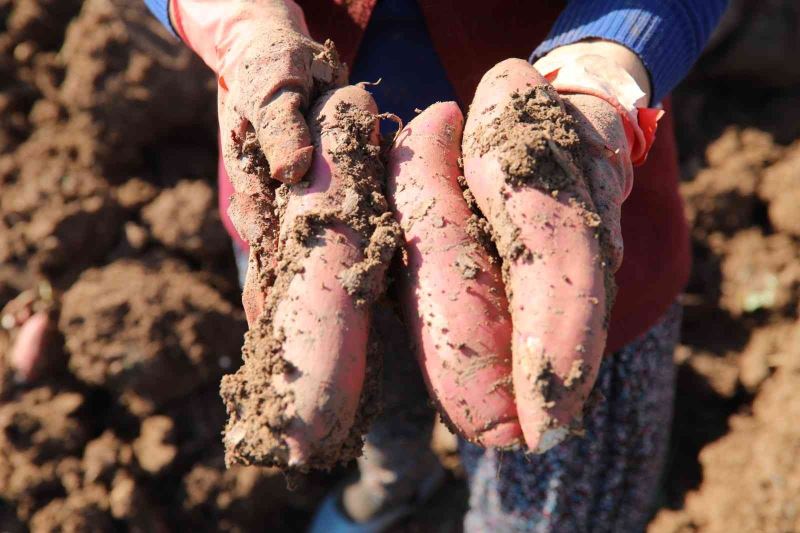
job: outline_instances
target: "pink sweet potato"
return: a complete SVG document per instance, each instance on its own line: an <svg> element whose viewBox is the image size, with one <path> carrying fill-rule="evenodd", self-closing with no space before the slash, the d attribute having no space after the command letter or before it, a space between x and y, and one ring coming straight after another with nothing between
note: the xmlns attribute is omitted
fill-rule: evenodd
<svg viewBox="0 0 800 533"><path fill-rule="evenodd" d="M45 355L43 351L45 347L47 332L50 322L47 312L37 312L24 321L20 328L9 355L11 367L15 369L18 378L23 381L29 381L35 378L43 363L42 359Z"/></svg>
<svg viewBox="0 0 800 533"><path fill-rule="evenodd" d="M275 207L280 223L276 233L239 223L250 242L262 243L252 249L244 298L251 329L245 340L245 365L233 376L225 376L222 391L230 415L225 437L229 462L273 464L301 469L324 468L354 458L363 428L355 428L365 383L371 303L382 293L386 269L399 240L399 232L381 192L377 108L369 93L355 85L323 94L308 116L315 145L314 157L304 183L282 187L276 191ZM259 207L241 196L231 208L232 218L246 217Z"/></svg>
<svg viewBox="0 0 800 533"><path fill-rule="evenodd" d="M340 442L346 437L354 421L365 375L369 317L369 306L356 306L356 299L348 293L340 278L342 272L364 259L362 237L344 219L323 225L316 235L309 237L315 241L298 265L302 270L294 276L285 295L275 310L274 327L284 333L283 358L296 370L288 375L284 386L293 392L296 421L287 429L287 441L290 451L289 464L307 462L314 446L324 442ZM307 176L308 187L294 188L288 198L282 218L280 241L295 238L288 232L305 231L306 220L313 224L315 218L337 211L346 199L348 170L338 166L332 155L335 145L345 142L348 132L335 123L337 106L344 104L377 115L377 109L369 93L357 87L347 87L331 94L312 114L311 120L321 121L319 145ZM376 119L371 141L376 147L379 143L378 124Z"/></svg>
<svg viewBox="0 0 800 533"><path fill-rule="evenodd" d="M388 198L404 233L406 254L405 274L402 279L402 302L407 322L417 341L418 358L430 392L451 427L468 440L486 446L507 447L518 443L522 436L516 412L511 384L511 322L499 267L491 261L488 252L467 229L476 222L458 184L460 148L463 118L456 103L436 103L409 123L399 135L389 159Z"/></svg>
<svg viewBox="0 0 800 533"><path fill-rule="evenodd" d="M531 450L544 451L577 429L583 405L595 381L606 339L608 268L601 245L600 226L578 158L580 143L561 100L543 77L524 60L506 60L489 71L480 82L466 124L464 139L464 167L466 181L478 205L492 226L493 236L502 260L513 325L513 381L519 419L526 443Z"/></svg>

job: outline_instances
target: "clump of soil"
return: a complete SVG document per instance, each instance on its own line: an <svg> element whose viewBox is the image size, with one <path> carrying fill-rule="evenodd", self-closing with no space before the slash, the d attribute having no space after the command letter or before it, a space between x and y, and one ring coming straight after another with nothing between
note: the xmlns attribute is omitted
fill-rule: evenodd
<svg viewBox="0 0 800 533"><path fill-rule="evenodd" d="M81 172L65 174L50 172L40 173L27 162L29 157L40 158L42 154L32 154L27 148L35 148L37 144L25 144L15 154L22 163L15 176L2 179L5 193L0 200L0 209L5 215L0 223L0 229L5 237L0 244L0 260L6 264L25 263L35 272L49 272L70 267L69 260L78 255L92 261L101 257L110 250L118 237L121 218L119 208L112 197L107 183L97 177Z"/></svg>
<svg viewBox="0 0 800 533"><path fill-rule="evenodd" d="M219 212L217 208L216 193L207 183L200 181L182 180L173 188L162 191L155 200L142 210L142 219L149 225L153 238L169 249L184 253L199 259L216 256L227 251L230 246L230 239L220 222Z"/></svg>
<svg viewBox="0 0 800 533"><path fill-rule="evenodd" d="M499 116L486 126L480 125L465 143L464 150L482 156L491 151L496 151L507 182L517 186L529 184L549 192L570 189L580 174L572 160L578 154L580 142L572 117L566 112L556 91L551 86L539 86L511 95L511 100Z"/></svg>
<svg viewBox="0 0 800 533"><path fill-rule="evenodd" d="M711 233L718 232L729 235L750 225L755 215L762 207L756 192L759 188L762 170L781 156L782 150L774 144L770 134L756 129L740 129L730 127L706 149L705 157L709 166L698 170L692 180L682 184L681 191L687 202L687 213L697 238L708 238Z"/></svg>
<svg viewBox="0 0 800 533"><path fill-rule="evenodd" d="M800 462L797 458L797 451L800 446L800 431L794 422L800 414L800 402L797 397L800 380L800 353L794 353L790 364L783 366L760 385L758 394L753 403L751 413L736 415L729 420L730 432L719 440L705 447L699 456L703 469L703 484L698 492L690 493L681 511L662 512L651 526L650 532L737 532L797 531L800 527L800 514L796 509L797 495L800 490Z"/></svg>
<svg viewBox="0 0 800 533"><path fill-rule="evenodd" d="M797 170L800 165L800 142L796 142L788 148L782 159L771 166L765 171L758 191L759 197L769 205L768 210L769 221L776 231L790 235L795 238L800 237L800 219L797 215L797 207L800 203L800 175Z"/></svg>
<svg viewBox="0 0 800 533"><path fill-rule="evenodd" d="M800 245L789 235L782 233L766 236L758 229L748 229L738 233L727 242L723 252L724 257L721 263L722 284L720 306L735 316L762 310L793 312L797 305L800 288L800 264L797 260L800 255Z"/></svg>
<svg viewBox="0 0 800 533"><path fill-rule="evenodd" d="M217 376L238 357L233 349L243 334L240 311L178 262L169 260L155 260L150 264L122 259L102 268L87 270L63 296L60 326L70 355L69 366L75 376L90 385L106 387L118 394L121 402L136 414L147 414L171 399L183 396L202 383ZM164 386L164 376L171 376L169 388Z"/></svg>
<svg viewBox="0 0 800 533"><path fill-rule="evenodd" d="M335 146L328 154L334 164L331 170L341 184L314 209L308 209L290 221L285 216L288 205L302 197L307 185L282 186L276 191L277 217L268 219L281 225L275 245L275 230L265 221L251 251L266 293L263 311L246 336L243 351L244 365L234 374L223 378L221 391L229 416L226 432L226 462L288 467L286 432L290 425L303 423L293 413L294 392L290 389L284 392L273 383L294 372L294 367L282 356L286 332L276 329L273 323L278 307L286 299L290 283L304 268L303 264L313 247L319 246L324 229L336 226L345 234L355 234L355 244L362 252L363 260L346 267L336 276L357 307L371 306L384 293L386 272L400 240L400 231L390 212L383 191L384 170L380 160L379 146L370 144L374 131L376 116L343 102L337 105L334 116L328 118L320 113L331 93L322 97L308 115L317 150L322 148L322 135L337 134ZM328 469L340 462L346 463L361 454L363 437L374 409L380 369L380 353L370 350L367 374L356 419L344 441L332 433L329 441L311 443L312 451L305 464L295 466L300 470L315 468Z"/></svg>
<svg viewBox="0 0 800 533"><path fill-rule="evenodd" d="M64 64L61 83L55 96L71 115L86 114L96 129L97 144L94 160L109 168L122 169L141 160L140 146L150 144L170 130L213 127L217 107L208 105L208 94L216 87L201 62L188 48L176 46L175 39L167 34L154 17L143 14L139 6L120 0L88 0L82 4L81 15L68 26L59 55Z"/></svg>
<svg viewBox="0 0 800 533"><path fill-rule="evenodd" d="M29 519L34 513L41 497L51 495L59 489L58 458L81 451L89 436L85 424L85 397L75 390L51 387L41 387L19 395L13 402L6 402L0 410L0 493L16 503L18 517L23 520Z"/></svg>
<svg viewBox="0 0 800 533"><path fill-rule="evenodd" d="M288 493L284 477L274 470L256 467L235 467L226 469L221 456L213 460L194 465L182 480L181 497L180 503L187 516L186 525L189 531L200 531L209 530L209 521L222 531L235 531L244 533L269 527L275 530L286 531L290 530L291 518L275 513L268 527L264 522L265 514L259 507L277 510L286 509L292 500L303 496ZM316 495L314 490L306 495L312 502ZM307 491L309 487L299 489Z"/></svg>

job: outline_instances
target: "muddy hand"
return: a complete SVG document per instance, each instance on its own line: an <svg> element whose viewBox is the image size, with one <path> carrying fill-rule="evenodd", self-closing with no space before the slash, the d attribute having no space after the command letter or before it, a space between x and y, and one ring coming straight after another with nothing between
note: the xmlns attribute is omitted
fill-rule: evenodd
<svg viewBox="0 0 800 533"><path fill-rule="evenodd" d="M631 192L633 185L633 167L643 163L654 140L657 122L664 112L645 107L649 100L649 80L643 66L636 56L622 46L607 42L576 43L556 49L535 63L534 67L550 81L567 105L567 110L575 120L585 154L583 161L595 207L608 233L611 267L615 272L622 262L623 246L620 222L621 218L621 205Z"/></svg>
<svg viewBox="0 0 800 533"><path fill-rule="evenodd" d="M273 206L275 185L270 178L286 183L296 183L306 174L312 162L313 145L304 114L316 93L344 84L347 76L346 67L339 62L332 43L320 44L310 38L301 8L290 0L172 0L170 7L172 21L181 38L201 56L218 76L218 108L222 151L225 167L235 191L229 210L231 220L244 240L265 250L274 249L274 242L262 242L276 236L277 226ZM268 287L263 277L263 259L251 255L242 299L250 325L260 314Z"/></svg>
<svg viewBox="0 0 800 533"><path fill-rule="evenodd" d="M377 106L368 92L359 86L348 86L328 92L316 101L309 115L316 149L306 183L286 187L281 194L282 213L276 249L268 254L258 247L251 247L251 274L254 257L272 276L262 314L245 338L243 367L223 379L222 394L229 416L225 439L228 463L271 465L298 469L327 468L340 461L347 461L359 452L364 410L361 404L366 376L371 304L384 292L387 268L399 241L399 230L388 212L382 190ZM271 269L264 261L277 261L277 266Z"/></svg>
<svg viewBox="0 0 800 533"><path fill-rule="evenodd" d="M320 45L309 37L302 10L290 0L229 1L218 0L171 0L171 13L176 29L185 42L191 46L218 75L219 112L225 161L236 191L255 192L268 175L280 181L291 183L298 181L309 169L313 149L309 132L303 114L316 83L328 87L344 84L347 72L339 62L332 45Z"/></svg>

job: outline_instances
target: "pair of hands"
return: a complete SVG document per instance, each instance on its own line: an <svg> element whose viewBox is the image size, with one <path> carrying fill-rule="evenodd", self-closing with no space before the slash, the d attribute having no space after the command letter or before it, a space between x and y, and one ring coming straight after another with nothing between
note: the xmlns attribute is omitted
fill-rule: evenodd
<svg viewBox="0 0 800 533"><path fill-rule="evenodd" d="M175 25L184 40L192 46L217 73L219 82L219 110L224 161L235 191L232 208L236 216L231 217L243 238L251 243L265 211L263 201L271 199L269 178L292 184L302 178L310 166L314 148L302 113L320 89L345 85L346 73L337 63L331 48L311 40L301 12L292 2L277 0L238 4L237 14L210 13L199 8L203 0L173 0ZM648 75L638 58L622 46L606 42L590 42L561 47L534 64L560 94L563 103L573 117L585 152L584 169L593 202L610 240L609 267L615 271L622 262L621 205L632 189L634 162L643 160L653 136L656 116L638 111L648 100ZM260 314L262 290L251 267L242 298L251 325ZM460 130L460 124L427 125L432 130ZM501 106L512 99L511 89L507 94L495 94L493 98ZM258 162L249 149L256 141L264 157ZM439 113L442 122L453 119L453 114ZM599 268L588 264L585 269Z"/></svg>
<svg viewBox="0 0 800 533"><path fill-rule="evenodd" d="M219 83L218 106L224 163L235 191L234 206L238 232L247 240L263 211L256 206L256 198L269 198L269 177L285 183L295 183L305 175L311 163L313 152L311 137L303 113L318 89L341 86L347 83L347 71L336 59L332 46L319 44L311 38L301 9L290 0L264 0L257 2L222 3L211 0L171 0L171 14L174 25L183 38L217 74ZM597 41L573 44L554 50L534 65L577 111L579 133L591 157L589 168L592 195L605 227L609 229L612 248L612 266L615 271L621 263L623 246L620 224L622 203L631 191L633 179L632 164L643 160L653 139L657 115L643 108L649 100L649 76L638 57L622 46L609 42ZM255 161L246 146L254 140L261 149L266 161ZM252 280L247 280L246 293L260 292ZM247 320L254 321L259 309L250 305ZM259 301L258 294L249 294L248 302Z"/></svg>
<svg viewBox="0 0 800 533"><path fill-rule="evenodd" d="M242 150L248 132L252 132L265 156L270 177L284 183L295 183L305 175L311 163L313 148L303 113L320 87L333 88L347 83L347 69L330 56L335 54L331 46L319 44L311 38L301 9L292 0L274 0L223 2L212 0L171 0L171 15L173 24L185 42L191 46L217 74L219 83L218 106L225 166L237 193L256 194L266 186L265 173ZM550 81L588 119L580 127L587 142L597 147L598 158L614 162L610 171L621 175L625 184L622 198L611 202L621 204L632 186L631 164L642 161L652 141L656 118L651 114L641 117L639 110L649 102L649 77L639 58L623 46L610 42L597 41L579 43L558 48L535 63L534 67ZM612 228L618 225L619 213L610 213L607 220ZM621 249L621 234L613 229L615 244ZM574 94L586 94L598 99L569 98ZM623 138L616 134L614 126L622 126ZM237 228L246 237L247 228Z"/></svg>

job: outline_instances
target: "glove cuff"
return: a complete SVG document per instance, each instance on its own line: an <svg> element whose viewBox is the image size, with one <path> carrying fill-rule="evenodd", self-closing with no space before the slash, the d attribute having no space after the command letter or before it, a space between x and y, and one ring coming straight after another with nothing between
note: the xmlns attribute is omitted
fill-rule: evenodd
<svg viewBox="0 0 800 533"><path fill-rule="evenodd" d="M224 86L223 75L227 65L235 64L249 44L263 32L282 25L309 36L309 31L301 8L293 0L264 0L253 2L246 2L226 0L169 0L169 7L175 31L185 44L192 48L220 78L220 83Z"/></svg>
<svg viewBox="0 0 800 533"><path fill-rule="evenodd" d="M631 75L616 63L602 56L596 55L583 55L575 57L563 58L554 61L544 58L535 65L560 94L587 94L603 99L616 109L622 121L628 143L630 160L635 167L643 164L654 141L657 128L657 123L663 114L663 110L645 107L645 94Z"/></svg>

